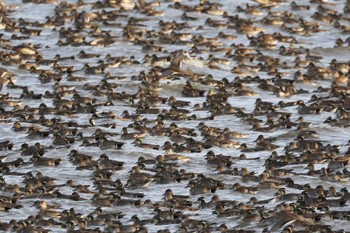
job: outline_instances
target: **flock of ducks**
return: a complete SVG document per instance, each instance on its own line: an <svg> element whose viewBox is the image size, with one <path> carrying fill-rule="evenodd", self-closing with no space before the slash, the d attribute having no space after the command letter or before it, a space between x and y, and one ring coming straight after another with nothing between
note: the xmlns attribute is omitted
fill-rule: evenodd
<svg viewBox="0 0 350 233"><path fill-rule="evenodd" d="M347 232L350 228L349 194L348 189L350 150L347 130L350 125L350 104L349 91L350 63L347 56L350 44L349 23L350 1L332 3L324 0L297 1L281 0L252 0L245 4L216 1L176 1L114 0L92 1L22 0L16 6L10 1L0 1L0 92L1 151L0 162L0 231L19 232L126 232L199 232L285 232Z"/></svg>

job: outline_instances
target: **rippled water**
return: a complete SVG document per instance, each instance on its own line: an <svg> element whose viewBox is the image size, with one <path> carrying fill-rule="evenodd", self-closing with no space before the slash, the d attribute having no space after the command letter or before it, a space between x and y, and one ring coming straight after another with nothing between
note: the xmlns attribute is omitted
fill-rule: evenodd
<svg viewBox="0 0 350 233"><path fill-rule="evenodd" d="M86 77L86 81L72 82L62 79L61 85L74 85L76 90L83 96L93 96L92 91L83 90L84 84L96 85L102 80L102 75L87 75L81 70L86 62L96 66L98 59L102 59L107 55L133 57L141 63L133 66L126 65L107 69L114 75L125 76L126 80L112 81L123 86L114 90L118 92L137 93L141 81L133 81L131 77L143 71L147 72L152 68L147 64L142 64L146 54L156 54L160 56L168 56L171 52L181 49L189 52L192 46L163 44L165 52L142 51L142 47L127 40L121 35L129 17L146 17L136 10L120 13L126 16L115 20L122 26L113 26L99 25L104 30L110 30L112 35L117 36L117 42L106 47L90 46L57 46L59 26L56 30L42 28L41 36L32 36L25 42L40 46L39 51L45 59L52 59L59 53L62 57L76 55L82 50L92 53L98 53L102 56L97 59L80 59L60 61L60 65L73 65L77 71L73 75ZM45 157L62 159L61 164L55 167L35 166L30 164L10 169L17 172L41 172L45 175L55 177L55 184L62 184L71 179L80 184L88 184L92 190L92 170L76 170L67 156L72 149L91 155L97 160L102 153L106 153L110 158L125 162L124 169L114 173L112 180L121 179L124 184L129 176L129 172L139 157L152 158L164 152L137 148L129 141L119 150L102 150L97 147L82 147L80 140L65 148L57 147L46 152ZM324 31L306 36L293 34L302 43L295 45L310 49L313 54L323 56L323 59L316 65L328 67L331 60L335 58L341 62L348 62L349 48L334 48L335 40L339 38L346 39L349 34L342 34L328 23L317 21ZM227 127L233 131L245 133L248 137L236 140L240 143L247 143L250 147L254 147L256 139L260 133L267 137L278 137L276 144L280 146L276 151L280 154L284 153L284 146L295 139L294 129L279 129L273 132L263 133L251 130L252 126L244 123L241 119L233 115L223 115L205 123L211 126L223 128ZM302 100L306 103L317 88L330 86L332 80L316 81L312 84L296 84L295 88L309 90L308 94L300 94L285 98L258 89L255 84L247 85L259 94L255 96L230 96L228 102L235 107L242 107L246 113L254 111L256 98L276 104L282 100L286 102ZM305 121L311 121L314 125L309 129L317 132L317 139L325 144L340 145L341 154L347 150L350 133L348 128L333 127L323 122L330 116L335 117L334 112L323 112L319 115L304 115ZM229 47L233 44L242 44L249 48L249 41L246 35L238 33L235 29L210 27L205 23L208 18L226 21L222 16L211 16L207 14L188 13L188 15L196 17L197 21L189 21L190 28L181 30L208 38L215 37L220 31L238 36L232 41L221 39L223 47ZM8 15L15 21L22 18L30 22L44 22L47 16L53 16L54 8L60 3L47 4L22 3L22 1L5 1L8 6L13 7L14 12ZM197 54L191 53L192 59L183 61L182 68L207 75L212 74L216 81L225 78L232 82L237 75L229 71L239 64L233 59L229 65L222 65L222 70L210 69L207 64L209 53ZM218 175L214 166L209 166L204 158L209 149L205 149L198 153L186 153L190 160L181 164L181 168L221 180L228 186L242 181L240 176ZM12 151L2 151L0 155L6 155L11 162L20 156L20 147L22 143L33 144L37 141L46 146L52 145L52 134L49 138L32 140L28 138L25 132L14 132L11 128L16 119L11 119L10 123L3 123L1 127L0 141L9 140L15 144ZM263 227L254 223L242 224L241 219L221 218L212 213L213 210L204 209L196 211L184 211L192 219L203 219L213 223L217 226L224 223L231 227L261 231ZM276 26L264 25L258 21L268 15L268 10L264 9L259 17L237 12L236 6L255 5L254 1L211 1L222 4L221 8L231 15L239 14L241 18L251 18L255 25L264 28L265 33L279 32L289 35ZM36 75L15 66L6 66L7 69L15 74L16 84L28 86L33 92L43 94L48 90L53 91L53 83L41 84ZM150 199L154 202L160 202L165 190L171 188L175 194L189 194L186 180L179 183L160 185L152 183L146 188L134 191L144 192L145 196L142 200ZM159 20L168 21L179 21L183 12L169 7L174 2L168 1L159 1L160 5L154 9L164 12L164 16L148 17L141 28L159 31ZM182 77L178 81L161 81L160 97L176 96L180 100L192 101L189 110L197 103L204 103L206 97L188 98L182 96L181 91L186 79ZM23 220L39 211L31 205L38 198L29 198L16 201L24 207L0 213L0 220L6 222L12 219ZM245 167L259 175L265 170L264 163L271 154L271 150L247 153L247 157L261 157L253 162L238 160L231 166L241 169ZM80 194L88 200L76 202L60 199L47 199L49 203L59 203L61 211L74 207L76 211L86 215L92 212L96 207L91 205L92 194ZM260 189L257 195L242 194L226 189L215 191L222 198L246 203L254 195L260 200L274 197L275 189ZM141 219L153 217L153 208L119 207L104 208L104 209L121 211L126 215L121 221L126 224L132 215L137 213ZM310 176L299 175L292 178L299 184L310 183L312 187L321 184L326 188L332 185L338 189L348 186L348 183L334 183ZM114 105L98 107L98 112L111 111L120 117L124 110L135 111L128 103L113 101ZM70 116L45 115L47 118L58 117L64 121L73 120L82 125L88 125L91 114L75 114ZM122 128L133 122L129 120L96 119L97 125L115 122L117 127L108 131L121 133ZM22 99L22 106L38 107L42 102L53 108L52 99L43 98L39 100ZM332 225L332 229L350 229L348 221L322 219L322 224ZM242 153L239 149L212 147L215 153L237 157ZM292 14L310 21L318 5L307 2L312 8L308 11L296 11ZM280 56L276 48L271 50L259 48L266 55L277 57L290 64L296 57ZM173 233L179 230L179 224L161 226L147 225L149 232L155 232L161 229L170 229ZM162 145L170 138L147 135L144 142ZM270 10L276 12L290 11L290 1L285 1ZM10 184L22 183L22 177L3 174L5 181ZM199 120L175 122L181 127L197 128ZM330 1L327 7L342 12L344 1ZM21 90L4 87L1 93L9 93L14 98L19 98ZM296 121L300 116L297 112L297 106L280 109L292 113L291 120ZM96 1L85 1L85 5L77 9L77 11L101 11L90 7ZM306 164L285 166L291 168L297 173L306 173ZM85 135L92 135L99 126L78 129ZM189 200L195 202L202 195L208 201L214 194L207 194L190 196ZM299 69L293 68L285 70L285 78L293 79L293 74ZM198 83L192 83L195 87L206 90L206 94L212 88ZM204 111L193 111L199 117L208 117L211 113ZM254 74L263 78L272 78L265 71ZM197 5L199 1L183 0L181 4ZM60 191L66 194L72 193L72 188L62 187ZM272 211L280 201L264 207ZM57 227L51 227L53 232L63 232L67 230ZM149 119L156 119L157 114L144 114ZM3 37L10 38L11 32L2 31ZM212 52L217 58L226 55L221 52ZM316 164L316 170L328 165L326 164ZM16 46L25 41L14 41L10 44ZM105 101L105 97L96 97L99 103ZM169 105L161 104L160 109L169 109ZM64 27L74 27L73 22L68 22ZM283 45L287 47L289 44L279 42L276 47ZM52 70L50 66L41 66L42 69ZM203 140L199 133L195 140ZM266 121L266 115L257 117ZM244 185L257 185L253 181ZM287 188L287 192L295 192L294 189ZM167 120L166 125L170 125L173 121ZM29 126L33 123L23 123L24 126ZM119 135L112 140L121 140ZM346 205L340 210L349 210ZM88 37L85 41L91 41L93 37ZM24 156L25 163L30 159ZM2 196L9 194L1 191ZM305 1L297 1L299 5ZM170 65L165 62L164 67Z"/></svg>

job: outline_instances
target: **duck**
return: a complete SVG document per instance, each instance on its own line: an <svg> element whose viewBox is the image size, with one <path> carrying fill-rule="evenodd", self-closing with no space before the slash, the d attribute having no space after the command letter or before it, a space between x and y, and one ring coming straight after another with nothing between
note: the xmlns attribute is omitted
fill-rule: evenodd
<svg viewBox="0 0 350 233"><path fill-rule="evenodd" d="M11 49L23 56L29 57L31 56L35 56L40 54L34 46L33 44L29 43L23 43L23 44L16 46L15 46Z"/></svg>
<svg viewBox="0 0 350 233"><path fill-rule="evenodd" d="M310 49L305 49L306 54L305 57L306 60L311 61L313 62L322 60L324 58L321 56L312 55Z"/></svg>
<svg viewBox="0 0 350 233"><path fill-rule="evenodd" d="M267 199L263 200L259 200L255 197L251 197L247 204L259 205L263 205L272 204L276 201L276 197L274 197Z"/></svg>
<svg viewBox="0 0 350 233"><path fill-rule="evenodd" d="M174 153L172 148L167 148L166 151L167 152L163 155L156 156L158 160L167 161L177 161L186 162L190 160L190 157L183 155Z"/></svg>
<svg viewBox="0 0 350 233"><path fill-rule="evenodd" d="M197 180L191 180L186 187L189 187L189 194L192 195L197 195L211 193L215 193L216 189L217 188L210 188L205 186L199 185L198 184Z"/></svg>
<svg viewBox="0 0 350 233"><path fill-rule="evenodd" d="M218 165L216 168L217 174L222 175L231 175L238 176L239 174L238 168L236 168L236 167L232 169L229 167L222 165Z"/></svg>
<svg viewBox="0 0 350 233"><path fill-rule="evenodd" d="M92 205L99 207L112 207L114 203L114 199L113 201L112 196L103 197L101 196L97 193L96 194L95 193L91 199Z"/></svg>
<svg viewBox="0 0 350 233"><path fill-rule="evenodd" d="M124 162L119 161L115 160L111 160L106 154L102 154L98 160L98 165L100 169L105 169L118 170L123 168Z"/></svg>
<svg viewBox="0 0 350 233"><path fill-rule="evenodd" d="M246 143L242 143L239 147L238 149L242 152L254 152L261 151L261 148L249 148L247 144Z"/></svg>
<svg viewBox="0 0 350 233"><path fill-rule="evenodd" d="M261 189L268 189L272 188L277 189L282 188L280 187L284 184L283 183L269 178L273 178L275 177L271 177L271 173L267 171L268 172L263 172L260 176L260 183L259 181L258 187Z"/></svg>
<svg viewBox="0 0 350 233"><path fill-rule="evenodd" d="M165 202L172 201L174 200L184 202L182 201L186 200L190 198L190 196L184 195L177 195L173 194L173 193L172 189L168 189L164 191L163 198ZM190 203L189 201L190 205L193 205Z"/></svg>
<svg viewBox="0 0 350 233"><path fill-rule="evenodd" d="M163 164L159 164L156 168L156 172L154 176L154 181L155 179L156 184L163 184L176 183L180 180L177 176L173 170L177 170L174 167L174 166L166 164L165 167Z"/></svg>
<svg viewBox="0 0 350 233"><path fill-rule="evenodd" d="M225 209L223 205L218 204L217 206L216 204L215 211L213 213L217 215L217 217L222 217L226 218L239 217L241 212L241 211L235 207Z"/></svg>
<svg viewBox="0 0 350 233"><path fill-rule="evenodd" d="M274 150L278 148L280 146L273 144L272 144L270 140L265 138L261 133L256 140L256 147L257 149L268 150Z"/></svg>
<svg viewBox="0 0 350 233"><path fill-rule="evenodd" d="M233 141L226 139L225 135L224 134L220 134L217 138L217 142L213 144L215 145L222 148L239 148L240 145L239 142L235 141ZM207 141L208 143L208 140Z"/></svg>
<svg viewBox="0 0 350 233"><path fill-rule="evenodd" d="M58 205L50 205L45 201L35 201L33 205L34 206L39 209L39 214L42 216L55 217L57 218L61 216L61 212L56 209L60 208L60 206Z"/></svg>
<svg viewBox="0 0 350 233"><path fill-rule="evenodd" d="M206 187L210 189L224 189L225 185L224 183L219 180L214 179L206 176L202 174L198 174L196 180L196 186L198 187L203 186L201 187Z"/></svg>
<svg viewBox="0 0 350 233"><path fill-rule="evenodd" d="M293 1L290 5L292 10L301 11L309 10L310 9L310 5L300 5Z"/></svg>
<svg viewBox="0 0 350 233"><path fill-rule="evenodd" d="M23 143L21 146L21 156L23 156L38 155L43 156L46 151L46 150L43 145L39 144L41 143L36 143L30 147L28 143Z"/></svg>
<svg viewBox="0 0 350 233"><path fill-rule="evenodd" d="M181 92L184 97L203 97L205 92L204 90L196 89L194 88L190 82L187 82L185 86L183 88L182 92Z"/></svg>
<svg viewBox="0 0 350 233"><path fill-rule="evenodd" d="M144 156L140 156L137 161L136 164L145 165L155 165L156 163L156 159L150 158L151 159L146 159Z"/></svg>
<svg viewBox="0 0 350 233"><path fill-rule="evenodd" d="M260 181L260 177L255 175L255 172L249 172L249 170L245 167L241 168L241 169L240 173L242 177L242 181L245 182L249 181L258 182Z"/></svg>
<svg viewBox="0 0 350 233"><path fill-rule="evenodd" d="M177 216L176 217L174 216L175 214L174 208L164 209L166 210L161 210L160 208L156 207L155 209L154 207L153 213L154 211L154 215L153 219L171 220L175 219Z"/></svg>
<svg viewBox="0 0 350 233"><path fill-rule="evenodd" d="M152 219L142 219L142 220L136 215L138 214L136 214L132 216L131 219L131 220L134 224L135 225L140 226L144 226L145 225L154 223L154 220ZM139 227L139 232L140 230L140 228L142 227Z"/></svg>
<svg viewBox="0 0 350 233"><path fill-rule="evenodd" d="M31 159L33 161L33 165L36 166L58 166L61 162L62 160L59 158L46 158L42 157L39 155L33 155Z"/></svg>
<svg viewBox="0 0 350 233"><path fill-rule="evenodd" d="M9 140L4 140L6 141L1 141L0 144L0 151L3 151L12 150L13 146L14 146L13 142L12 142Z"/></svg>
<svg viewBox="0 0 350 233"><path fill-rule="evenodd" d="M233 164L231 156L220 155L216 155L213 151L208 151L205 157L205 160L206 158L208 164L214 165L218 166L221 165L229 167Z"/></svg>
<svg viewBox="0 0 350 233"><path fill-rule="evenodd" d="M242 185L238 183L234 183L236 184L233 184L232 189L234 191L241 192L239 193L246 194L256 194L258 191L258 187L250 187Z"/></svg>
<svg viewBox="0 0 350 233"><path fill-rule="evenodd" d="M115 148L116 149L121 149L121 148L124 144L125 143L117 141L111 140L106 139L108 138L103 137L98 140L98 145L101 150L111 149Z"/></svg>
<svg viewBox="0 0 350 233"><path fill-rule="evenodd" d="M128 131L127 127L123 127L121 137L121 139L127 140L134 139L141 139L145 137L145 133L141 133L133 132L132 133L128 132Z"/></svg>
<svg viewBox="0 0 350 233"><path fill-rule="evenodd" d="M160 150L160 145L151 144L142 142L143 141L139 138L138 138L132 143L136 146L142 148L156 150Z"/></svg>
<svg viewBox="0 0 350 233"><path fill-rule="evenodd" d="M23 207L22 205L16 204L17 200L16 198L12 198L7 196L2 196L2 199L0 203L0 210L5 211L7 211L14 208L17 209L19 209Z"/></svg>
<svg viewBox="0 0 350 233"><path fill-rule="evenodd" d="M276 191L275 196L279 199L277 200L286 201L294 201L298 200L300 194L298 193L287 193L285 188L279 188L277 192Z"/></svg>
<svg viewBox="0 0 350 233"><path fill-rule="evenodd" d="M213 209L215 208L217 204L216 203L211 201L207 202L205 201L204 197L199 197L197 200L198 205L199 209Z"/></svg>
<svg viewBox="0 0 350 233"><path fill-rule="evenodd" d="M95 161L93 160L93 156L84 154L79 152L78 151L73 149L73 150L69 151L71 152L67 155L69 158L69 160L74 164L79 166L77 167L92 167L94 164L95 166Z"/></svg>
<svg viewBox="0 0 350 233"><path fill-rule="evenodd" d="M269 230L269 232L278 232L285 227L291 224L296 223L303 223L307 225L313 225L314 221L310 218L306 218L301 215L298 215L291 212L284 211L280 211L273 214L272 216L261 221L261 225L265 225L266 224L271 226Z"/></svg>
<svg viewBox="0 0 350 233"><path fill-rule="evenodd" d="M81 50L78 55L77 57L81 59L84 59L97 58L101 56L101 54L92 53L88 53L83 50Z"/></svg>
<svg viewBox="0 0 350 233"><path fill-rule="evenodd" d="M4 82L9 79L6 78L10 78L14 76L14 74L6 69L2 67L0 69L0 77L2 82Z"/></svg>
<svg viewBox="0 0 350 233"><path fill-rule="evenodd" d="M52 142L52 147L59 146L68 146L72 143L74 142L74 138L64 137L59 134L60 133L54 133L54 138Z"/></svg>
<svg viewBox="0 0 350 233"><path fill-rule="evenodd" d="M111 193L111 200L115 201L113 202L114 206L135 206L139 207L142 203L140 199L125 199L123 198L119 195L115 193Z"/></svg>
<svg viewBox="0 0 350 233"><path fill-rule="evenodd" d="M101 220L105 220L113 218L118 219L120 219L124 217L124 214L120 213L122 212L112 211L107 211L102 209L102 207L98 207L91 213L95 215L96 215L96 219Z"/></svg>
<svg viewBox="0 0 350 233"><path fill-rule="evenodd" d="M132 167L131 173L125 186L125 187L134 189L137 188L141 188L146 187L153 181L154 177L153 175L149 173L141 172L141 169L139 165Z"/></svg>
<svg viewBox="0 0 350 233"><path fill-rule="evenodd" d="M9 223L5 222L0 222L0 230L5 232L6 231L10 230L10 228L12 228L14 224L15 223L10 221Z"/></svg>

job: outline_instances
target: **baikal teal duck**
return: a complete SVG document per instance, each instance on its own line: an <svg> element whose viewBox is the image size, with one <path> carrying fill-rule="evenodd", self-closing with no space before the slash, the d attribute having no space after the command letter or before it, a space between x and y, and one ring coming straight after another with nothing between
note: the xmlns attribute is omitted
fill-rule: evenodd
<svg viewBox="0 0 350 233"><path fill-rule="evenodd" d="M2 0L0 4L0 169L0 232L182 232L289 232L345 232L350 228L348 203L350 196L348 191L350 151L350 100L349 23L350 1L244 0L240 1L186 0L179 1L111 0L94 1L80 0Z"/></svg>

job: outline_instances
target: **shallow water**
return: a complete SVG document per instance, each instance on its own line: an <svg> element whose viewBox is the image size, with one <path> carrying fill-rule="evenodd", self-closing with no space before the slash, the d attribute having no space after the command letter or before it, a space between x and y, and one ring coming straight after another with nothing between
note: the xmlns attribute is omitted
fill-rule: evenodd
<svg viewBox="0 0 350 233"><path fill-rule="evenodd" d="M42 28L41 36L32 36L26 41L17 40L11 41L11 45L16 46L25 42L40 46L38 50L45 59L53 59L57 53L63 57L77 55L81 50L101 54L100 58L59 61L60 65L75 66L74 75L84 77L86 81L70 82L63 78L59 84L66 85L74 85L80 96L93 96L93 91L83 90L84 84L97 85L103 77L99 75L88 75L81 71L85 64L96 65L99 59L104 59L106 55L131 57L141 63L136 65L125 65L105 69L114 75L125 76L126 80L108 81L122 85L114 90L116 92L137 93L142 81L133 81L131 76L138 75L143 71L148 72L152 67L148 64L143 63L146 54L162 56L168 56L171 52L181 49L189 52L192 46L172 44L160 44L166 51L162 52L144 51L140 45L136 45L121 36L130 17L142 18L146 16L138 11L134 10L120 13L126 16L114 20L122 26L107 26L97 22L102 30L110 30L111 35L116 36L118 41L106 47L90 46L56 46L59 39L58 29ZM35 166L28 164L10 170L25 173L31 171L35 174L40 171L45 175L57 178L54 184L63 184L71 179L80 184L90 185L90 189L94 190L91 170L76 170L76 166L69 161L67 156L71 150L75 149L82 153L92 155L97 160L103 152L113 159L125 162L124 169L113 174L112 180L119 179L125 184L129 176L129 172L139 157L152 158L165 152L135 147L128 139L120 150L102 150L97 147L83 147L80 140L66 148L58 147L48 150L43 157L52 158L61 158L62 162L57 167ZM329 23L317 21L323 31L306 36L289 33L276 26L265 25L260 22L268 13L267 9L262 9L262 15L256 16L236 12L236 6L248 4L257 5L252 1L228 1L217 1L228 14L252 19L255 26L263 28L266 33L280 32L284 35L292 35L301 43L294 45L310 49L312 54L324 57L315 65L323 67L328 67L333 58L341 62L348 62L349 48L334 48L336 39L340 38L345 40L350 34L343 34ZM272 132L263 133L252 130L252 126L245 123L235 115L223 115L205 123L210 126L225 128L246 134L246 138L234 139L240 143L246 143L250 147L254 147L256 138L261 134L267 137L279 137L275 143L280 147L275 150L280 154L284 154L283 148L296 138L295 128L289 129L278 129ZM255 83L246 85L258 94L254 96L230 96L228 101L232 106L244 108L244 112L249 113L254 111L256 98L276 104L281 100L286 102L302 100L306 103L319 87L329 87L332 81L332 76L326 80L317 80L312 84L297 83L294 88L310 91L305 94L297 94L290 97L278 97L274 94L257 88ZM317 132L317 139L324 144L340 145L340 157L347 151L350 132L348 128L333 127L323 122L329 117L335 117L335 113L323 111L318 115L303 115L306 121L311 121L312 125L309 129ZM190 28L179 31L202 36L206 38L216 37L220 31L238 36L233 41L221 39L222 47L233 47L232 44L242 44L249 48L249 41L246 35L239 33L233 28L217 28L208 26L205 22L209 18L226 21L222 16L211 16L207 14L191 13L187 14L199 19L195 21L188 21ZM207 65L209 53L222 58L226 53L220 52L208 52L201 54L191 53L191 58L184 61L181 68L206 75L212 74L215 80L226 78L231 82L238 76L245 76L231 73L231 69L239 65L237 61L232 60L229 65L221 65L222 70L211 69ZM15 11L8 16L15 21L22 18L30 22L45 22L45 16L54 16L54 9L60 3L46 4L22 3L22 1L3 1ZM180 163L180 167L190 172L201 173L209 177L221 180L227 187L243 180L238 176L218 175L215 166L208 165L204 157L209 149L204 149L198 153L185 153L191 160ZM17 119L12 118L10 122L1 124L0 141L9 140L15 144L11 151L1 151L1 155L6 155L8 162L20 157L21 144L39 142L48 148L52 143L52 134L46 139L29 139L25 132L15 132L10 128ZM231 218L217 217L212 210L201 209L196 211L185 211L190 219L201 219L212 223L217 227L224 223L231 227L260 231L265 227L256 223L242 223L242 218ZM16 84L28 86L29 90L43 94L48 90L53 91L54 82L43 84L39 82L38 76L15 66L2 66L15 74ZM188 181L161 185L152 183L146 188L134 190L138 192L144 192L145 196L142 201L149 199L155 202L161 202L165 190L171 188L175 194L189 194ZM174 2L160 1L160 5L155 10L164 12L166 16L148 16L141 29L160 31L158 21L179 21L183 12L169 7ZM294 181L301 184L310 183L313 188L322 183L326 190L333 185L338 191L343 187L348 187L348 182L333 182L322 180L318 177L306 176L306 164L293 164L286 167L301 175L292 176ZM176 81L161 81L159 95L166 98L174 96L181 100L192 101L189 110L196 104L205 102L207 97L188 98L182 96L181 92L186 80L185 76ZM12 219L23 220L30 215L35 215L39 211L31 205L40 198L29 198L16 201L24 207L0 213L0 220L5 223ZM77 202L63 199L46 199L50 203L60 203L59 212L72 207L85 217L97 207L91 205L92 194L81 194L86 200ZM220 198L246 203L254 195L260 200L272 198L277 190L271 189L260 189L256 195L242 194L226 189L215 191ZM253 162L238 160L231 166L240 169L245 167L259 175L263 173L265 160L271 155L271 151L245 153L248 158L261 157ZM153 208L125 206L127 207L103 207L107 210L118 210L127 215L119 221L125 224L130 224L129 220L136 212L141 219L153 218ZM112 132L121 132L122 128L131 124L131 120L96 119L96 126L78 128L85 135L92 135L100 124L117 123L116 129L103 129ZM114 106L102 106L97 108L99 113L110 111L120 116L124 110L134 113L136 109L127 102L113 101ZM88 125L91 114L75 114L67 116L48 115L45 118L59 117L64 121L73 120L82 125ZM328 220L325 215L318 224L331 225L332 230L350 229L349 221L342 220ZM292 64L296 56L280 56L277 49L258 48L262 53ZM38 107L42 102L53 108L52 99L43 98L39 100L22 99L22 106ZM311 16L316 11L318 4L307 3L312 8L308 11L297 11L293 12L299 19L312 20ZM195 128L199 135L193 138L204 141L197 128L200 120L176 121L179 127ZM216 146L210 149L217 153L236 157L243 152L234 148L220 148ZM179 224L160 226L151 224L147 226L149 232L156 232L160 229L168 229L172 232L179 231ZM162 145L170 138L158 136L147 135L143 142ZM6 183L24 186L21 182L23 177L3 174ZM286 1L270 9L275 12L291 11L290 6L291 1ZM306 72L306 67L300 68L278 69L286 73L283 78L292 79L295 72L299 70ZM297 105L279 110L292 113L291 120L295 121L301 116L297 112ZM20 98L21 90L4 87L1 94L9 93L14 98ZM329 1L329 8L342 12L344 1ZM86 11L100 12L91 8L92 1L85 1L85 5L78 8L77 12ZM214 194L192 195L188 200L195 202L202 195L208 202ZM215 88L193 82L194 87L208 91ZM263 80L274 77L264 72L256 72L252 76L259 75ZM71 195L74 189L67 187L59 187L60 192ZM206 111L192 111L199 117L207 117L211 114ZM281 201L265 205L266 211L273 210ZM198 5L198 1L185 0L180 3L192 6ZM52 232L65 232L66 229L51 225ZM153 120L157 118L157 114L143 114L142 116ZM13 33L3 31L3 38L10 38ZM315 169L327 167L327 163L316 164ZM106 102L106 97L97 97L97 103ZM159 109L171 109L167 104L160 104ZM119 134L108 139L121 141ZM287 193L301 191L287 187ZM64 27L74 27L73 22L67 22ZM276 48L282 45L288 47L288 43L278 42ZM266 114L256 117L266 122ZM51 66L41 66L41 69L52 70ZM1 196L14 194L0 191ZM243 184L256 186L255 181ZM348 205L338 209L348 211ZM93 37L87 36L86 41L93 41ZM329 96L324 93L315 93L319 96ZM166 120L166 127L174 121ZM37 125L43 131L49 128ZM23 126L34 125L27 121ZM90 29L84 29L83 33L87 34ZM28 157L23 157L25 162L30 161ZM165 61L163 67L170 66ZM299 5L305 1L297 1ZM345 19L342 24L349 23ZM92 230L97 226L89 226ZM72 4L77 1L67 1ZM253 61L250 65L257 65Z"/></svg>

